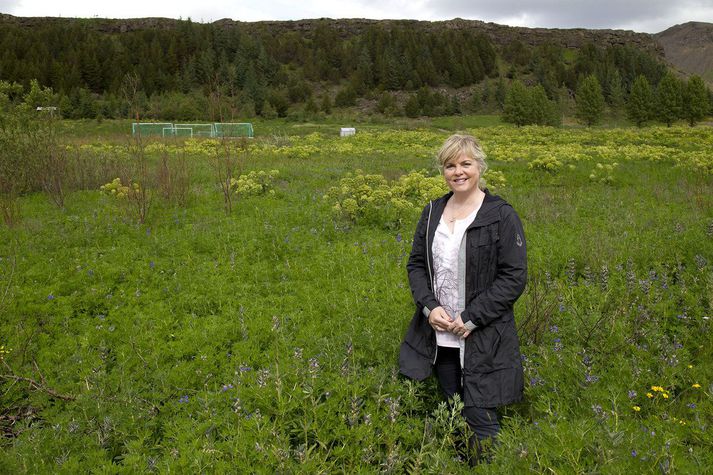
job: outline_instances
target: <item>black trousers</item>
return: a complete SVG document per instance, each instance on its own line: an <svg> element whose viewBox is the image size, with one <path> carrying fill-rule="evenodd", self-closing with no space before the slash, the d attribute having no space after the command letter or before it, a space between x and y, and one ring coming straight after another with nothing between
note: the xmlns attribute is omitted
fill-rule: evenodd
<svg viewBox="0 0 713 475"><path fill-rule="evenodd" d="M437 358L434 369L442 391L449 402L456 393L463 399L462 374L459 349L439 346ZM494 438L500 430L499 418L495 408L483 408L471 406L463 408L463 416L473 432L478 443L487 439Z"/></svg>

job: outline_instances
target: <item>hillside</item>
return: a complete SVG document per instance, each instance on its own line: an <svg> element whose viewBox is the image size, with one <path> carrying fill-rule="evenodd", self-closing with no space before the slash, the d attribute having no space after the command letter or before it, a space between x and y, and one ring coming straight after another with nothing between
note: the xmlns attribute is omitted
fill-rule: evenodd
<svg viewBox="0 0 713 475"><path fill-rule="evenodd" d="M713 23L688 22L683 24L676 25L653 36L664 50L666 60L681 70L687 73L700 75L709 85L713 85Z"/></svg>
<svg viewBox="0 0 713 475"><path fill-rule="evenodd" d="M59 94L56 101L67 118L126 116L125 85L127 74L139 78L141 94L136 97L147 117L176 120L219 115L275 115L329 113L332 108L358 107L360 111L391 114L436 115L478 111L488 113L501 109L507 85L516 78L529 85L541 84L550 100L571 97L582 77L596 75L608 100L626 95L636 76L643 75L655 86L666 72L664 49L653 35L619 30L555 29L514 27L464 19L433 22L409 20L321 19L290 21L243 22L226 19L205 23L163 18L120 19L28 18L0 14L0 79L20 83L26 91L33 80ZM406 112L408 100L419 102Z"/></svg>

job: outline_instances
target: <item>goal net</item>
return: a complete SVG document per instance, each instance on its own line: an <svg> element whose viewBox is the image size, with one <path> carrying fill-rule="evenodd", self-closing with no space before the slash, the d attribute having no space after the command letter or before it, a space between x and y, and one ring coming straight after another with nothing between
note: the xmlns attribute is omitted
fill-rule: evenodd
<svg viewBox="0 0 713 475"><path fill-rule="evenodd" d="M214 123L215 137L253 137L253 128L251 123Z"/></svg>
<svg viewBox="0 0 713 475"><path fill-rule="evenodd" d="M132 123L132 134L135 135L149 136L153 135L160 136L164 135L164 129L173 127L173 124L169 123Z"/></svg>
<svg viewBox="0 0 713 475"><path fill-rule="evenodd" d="M215 137L215 132L214 125L209 123L204 124L174 124L174 129L181 132L174 135L178 136L205 137ZM189 135L187 131L188 130L192 131Z"/></svg>

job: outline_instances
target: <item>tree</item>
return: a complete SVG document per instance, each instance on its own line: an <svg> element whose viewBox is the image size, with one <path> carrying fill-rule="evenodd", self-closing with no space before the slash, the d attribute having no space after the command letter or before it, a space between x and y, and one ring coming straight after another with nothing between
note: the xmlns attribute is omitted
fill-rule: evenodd
<svg viewBox="0 0 713 475"><path fill-rule="evenodd" d="M632 86L626 106L627 117L639 127L643 126L652 116L652 108L653 94L649 83L645 76L639 75L634 82Z"/></svg>
<svg viewBox="0 0 713 475"><path fill-rule="evenodd" d="M530 95L527 89L522 82L516 80L510 86L505 97L503 109L503 120L514 124L520 126L530 123Z"/></svg>
<svg viewBox="0 0 713 475"><path fill-rule="evenodd" d="M688 121L690 126L694 126L698 122L702 120L708 113L710 108L709 93L703 81L700 76L694 75L688 79L685 90L684 95L683 115Z"/></svg>
<svg viewBox="0 0 713 475"><path fill-rule="evenodd" d="M594 125L600 122L604 109L605 103L600 83L594 75L590 74L580 82L579 86L576 93L576 116L580 121L588 126Z"/></svg>
<svg viewBox="0 0 713 475"><path fill-rule="evenodd" d="M614 69L609 79L607 100L613 111L616 111L621 108L624 102L624 96L622 80L618 69Z"/></svg>
<svg viewBox="0 0 713 475"><path fill-rule="evenodd" d="M673 74L669 72L661 80L658 85L656 95L657 117L669 127L678 119L682 117L683 107L682 86L681 82Z"/></svg>
<svg viewBox="0 0 713 475"><path fill-rule="evenodd" d="M561 124L559 108L555 102L548 99L546 92L543 86L539 84L529 89L529 101L530 117L531 123L538 125L544 125L557 126Z"/></svg>

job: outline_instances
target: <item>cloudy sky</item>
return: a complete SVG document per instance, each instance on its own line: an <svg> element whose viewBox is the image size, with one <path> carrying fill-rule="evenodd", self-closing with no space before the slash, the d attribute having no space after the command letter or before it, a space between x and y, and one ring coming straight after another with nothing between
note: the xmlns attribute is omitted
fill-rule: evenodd
<svg viewBox="0 0 713 475"><path fill-rule="evenodd" d="M317 0L313 1L265 0L218 0L210 1L182 0L118 0L114 1L60 0L0 0L0 12L18 16L44 16L125 18L148 17L190 18L194 21L209 22L224 18L243 21L278 20L292 20L323 17L336 18L444 20L456 17L481 20L517 26L559 28L613 28L655 33L677 24L689 21L713 22L713 0L530 0Z"/></svg>

